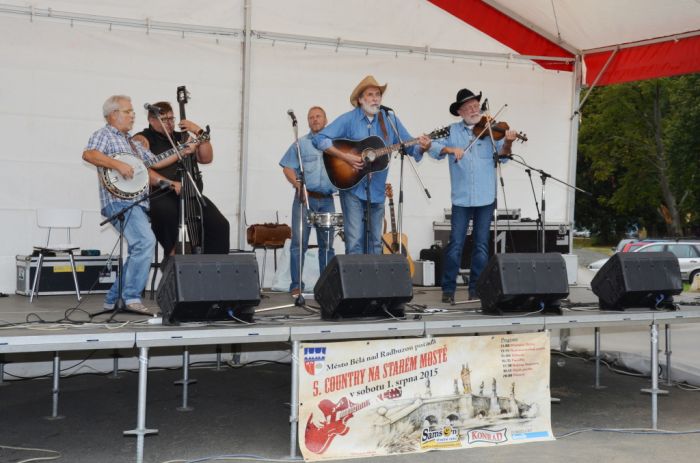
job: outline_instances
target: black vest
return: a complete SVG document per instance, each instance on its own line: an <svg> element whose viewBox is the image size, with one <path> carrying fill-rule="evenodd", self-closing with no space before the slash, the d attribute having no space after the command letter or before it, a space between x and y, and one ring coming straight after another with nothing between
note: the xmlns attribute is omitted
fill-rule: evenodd
<svg viewBox="0 0 700 463"><path fill-rule="evenodd" d="M154 130L150 126L138 134L143 136L148 140L151 152L156 155L165 152L173 147L166 136ZM178 172L178 163L176 162L161 169L154 169L161 175L171 180L176 181L180 180ZM192 174L201 191L201 179L197 162L195 158L191 157L193 169ZM179 144L186 140L187 136L187 132L175 132L172 134L174 142Z"/></svg>

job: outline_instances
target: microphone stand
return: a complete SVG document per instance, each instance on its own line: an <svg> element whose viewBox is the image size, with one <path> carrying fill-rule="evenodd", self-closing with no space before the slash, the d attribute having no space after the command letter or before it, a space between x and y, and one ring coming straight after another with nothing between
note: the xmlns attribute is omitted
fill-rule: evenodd
<svg viewBox="0 0 700 463"><path fill-rule="evenodd" d="M512 153L509 157L512 161L525 167L525 168L539 173L542 182L541 195L541 216L542 228L541 239L542 253L546 253L545 240L545 212L546 208L545 197L545 188L546 180L549 178L567 187L575 190L587 195L592 196L592 193L570 184L544 171L544 170L535 168L525 162L514 159ZM533 195L534 193L534 186L533 188ZM527 175L530 175L529 171Z"/></svg>
<svg viewBox="0 0 700 463"><path fill-rule="evenodd" d="M306 306L303 294L303 271L305 257L303 247L305 222L304 209L306 205L307 214L312 214L309 208L308 191L306 185L305 172L302 159L300 145L298 135L298 126L296 118L291 110L289 114L292 119L293 130L298 163L299 163L300 175L299 174L300 188L298 193L299 207L298 241L299 255L299 295L294 304L296 306Z"/></svg>
<svg viewBox="0 0 700 463"><path fill-rule="evenodd" d="M544 226L542 222L542 217L539 206L536 193L534 187L533 181L532 180L531 169L527 168L524 170L527 174L531 185L531 189L533 194L533 200L536 208L537 216L536 225L537 247L537 252L540 252L541 248L540 230L540 225Z"/></svg>
<svg viewBox="0 0 700 463"><path fill-rule="evenodd" d="M299 197L299 222L298 226L299 240L298 249L299 247L299 297L295 300L294 304L287 304L261 309L257 309L256 312L270 311L275 310L292 307L301 307L308 311L312 311L307 305L303 293L303 273L304 263L303 242L304 221L307 217L304 217L304 208L306 204L308 215L313 215L309 208L308 191L306 187L305 174L298 135L298 129L297 120L292 110L287 112L292 119L292 124L295 141L294 142L296 149L297 158L300 168L299 180L301 185L298 193L294 193Z"/></svg>
<svg viewBox="0 0 700 463"><path fill-rule="evenodd" d="M404 160L407 156L406 147L397 128L396 115L392 108L381 108L385 109L389 123L396 134L400 144L399 151L401 161L400 162L399 192L398 209L398 223L397 227L398 237L399 254L403 254L402 246L403 246L402 236L403 224L403 213L404 197L403 193L404 165ZM427 198L432 199L429 191L426 187L419 174L412 159L409 156L408 163L411 167ZM391 118L390 114L393 114L394 120Z"/></svg>
<svg viewBox="0 0 700 463"><path fill-rule="evenodd" d="M180 174L180 182L181 188L179 197L180 207L180 229L181 253L185 255L185 203L185 198L186 184L191 187L195 193L195 197L198 203L200 210L200 215L204 215L202 209L207 206L207 202L198 188L190 172L184 167L184 157L180 149L174 142L170 134L165 128L160 113L154 113L159 122L167 139L176 152L178 159L178 170ZM202 229L201 244L203 249L204 235ZM170 252L170 250L164 250L164 254ZM202 219L202 227L204 227L203 218ZM193 252L196 254L200 252Z"/></svg>
<svg viewBox="0 0 700 463"><path fill-rule="evenodd" d="M107 313L112 313L106 322L110 322L119 312L127 312L140 315L144 315L144 313L128 309L123 298L123 247L125 218L125 214L144 201L153 197L158 194L163 190L169 187L166 183L150 194L146 195L115 213L111 216L100 222L99 227L118 219L119 223L119 250L117 283L118 287L118 297L113 309L106 309L89 315L91 320L94 317Z"/></svg>

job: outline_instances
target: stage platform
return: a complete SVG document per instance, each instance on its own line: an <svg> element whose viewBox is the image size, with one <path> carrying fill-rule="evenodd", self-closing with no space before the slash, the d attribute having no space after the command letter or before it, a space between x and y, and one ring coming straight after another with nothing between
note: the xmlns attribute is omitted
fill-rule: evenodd
<svg viewBox="0 0 700 463"><path fill-rule="evenodd" d="M86 296L79 306L73 296L40 297L30 304L27 297L13 296L0 299L0 323L4 324L0 341L0 353L4 361L11 361L15 355L34 352L54 352L53 416L57 414L60 355L67 351L88 351L131 350L139 362L139 368L136 427L128 433L136 435L136 461L144 461L144 437L154 432L146 427L147 386L150 348L282 343L296 352L300 342L403 337L420 337L585 328L595 328L598 340L600 327L607 326L629 327L636 326L649 331L649 344L663 350L659 344L659 326L700 322L700 308L694 294L683 294L677 298L679 311L657 311L637 309L618 312L598 310L596 298L588 287L574 286L564 304L563 315L513 313L506 316L495 316L482 313L479 302L451 305L440 303L441 288L414 287L414 300L407 305L405 319L350 319L342 321L323 321L314 309L295 307L288 293L265 293L252 324L232 322L190 323L174 326L159 326L156 318L120 313L111 323L106 323L107 314L90 320L89 314L100 311L103 295ZM293 412L290 416L290 442L289 459L298 457L295 440L297 423ZM658 388L652 385L652 402L649 422L656 429ZM292 354L290 404L295 404L294 373L299 360ZM590 384L600 384L600 368L596 368ZM186 386L182 392L182 408L188 408ZM456 299L466 298L466 289L459 287ZM657 357L652 363L652 372L659 368ZM156 307L155 302L145 298L146 305ZM596 356L600 356L600 343L596 342ZM184 369L183 379L188 379L188 369ZM314 300L308 299L310 306L314 306ZM670 354L670 344L665 350Z"/></svg>

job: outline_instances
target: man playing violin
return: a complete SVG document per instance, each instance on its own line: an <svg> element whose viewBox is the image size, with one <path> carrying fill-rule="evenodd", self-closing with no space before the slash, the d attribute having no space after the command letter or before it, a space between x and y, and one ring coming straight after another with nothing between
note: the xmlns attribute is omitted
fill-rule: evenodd
<svg viewBox="0 0 700 463"><path fill-rule="evenodd" d="M452 115L461 117L462 121L450 125L450 134L447 139L430 143L428 154L437 160L449 158L452 209L450 238L445 253L445 262L442 280L442 302L453 303L456 286L456 280L470 220L473 220L473 243L468 291L470 300L477 300L476 285L479 276L485 267L489 257L488 246L490 226L495 206L496 192L496 176L493 152L497 153L501 162L511 153L511 146L517 135L514 130L506 130L503 139L494 142L488 135L473 142L480 133L474 133L474 127L481 119L481 92L477 95L467 89L461 89L457 94L455 102L450 105L449 110ZM466 153L465 150L471 143L471 148Z"/></svg>
<svg viewBox="0 0 700 463"><path fill-rule="evenodd" d="M174 255L179 238L180 206L179 196L181 192L180 176L177 155L161 161L156 169L152 169L157 181L165 181L171 184L171 191L152 198L150 212L152 229L166 256ZM178 125L180 132L175 132L175 118L170 103L162 101L152 105L161 109L160 116L162 123L152 111L148 112L149 127L135 135L134 138L157 155L173 148L165 134L168 133L176 144L183 143L189 139L189 133L200 135L204 132L196 123L185 119L181 120ZM205 197L206 207L202 207L203 229L203 252L207 254L229 254L230 226L228 221L209 198ZM213 161L213 149L209 140L184 148L183 155L194 156L194 167L197 163L208 164Z"/></svg>
<svg viewBox="0 0 700 463"><path fill-rule="evenodd" d="M290 264L291 280L290 291L293 298L297 298L303 288L300 288L299 259L303 259L308 246L311 225L305 222L309 210L315 213L335 213L333 194L336 190L330 181L323 164L322 153L314 147L312 142L314 135L324 128L327 122L326 112L320 106L314 106L308 110L307 120L310 130L308 134L299 139L299 143L309 201L308 205L304 204L305 198L301 196L300 167L295 143L290 146L279 163L287 180L296 189L292 209L292 236L290 252ZM328 227L317 227L316 234L319 249L318 260L321 274L328 263L335 255L333 247L333 230ZM303 228L303 237L299 236L300 219L304 221ZM303 251L300 257L299 240L302 239ZM300 216L300 202L304 205L303 212Z"/></svg>
<svg viewBox="0 0 700 463"><path fill-rule="evenodd" d="M388 85L381 86L372 75L368 75L355 87L350 96L350 103L356 108L340 116L316 135L313 140L316 148L332 156L342 159L358 171L364 167L364 161L359 157L354 157L333 146L333 140L341 138L353 140L358 140L371 136L378 136L388 145L398 143L399 137L388 120L389 116L396 126L402 140L408 140L412 138L403 125L393 113L389 115L381 106L383 95ZM344 219L344 230L346 254L361 254L365 252L365 216L367 205L367 184L369 180L370 202L370 238L367 247L369 254L382 254L381 236L384 213L385 187L388 169L372 173L371 182L366 176L355 186L349 189L340 191L340 198ZM418 161L422 158L423 152L429 144L429 138L421 135L419 144L407 148L408 153Z"/></svg>

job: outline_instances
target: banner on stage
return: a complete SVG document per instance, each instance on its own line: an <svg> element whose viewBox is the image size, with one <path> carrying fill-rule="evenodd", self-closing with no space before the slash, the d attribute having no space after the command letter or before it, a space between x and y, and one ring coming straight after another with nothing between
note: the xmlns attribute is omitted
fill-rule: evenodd
<svg viewBox="0 0 700 463"><path fill-rule="evenodd" d="M550 365L549 332L502 335L312 343L302 343L299 351L299 445L305 460L322 460L421 452L438 449L467 448L552 440L549 385Z"/></svg>

